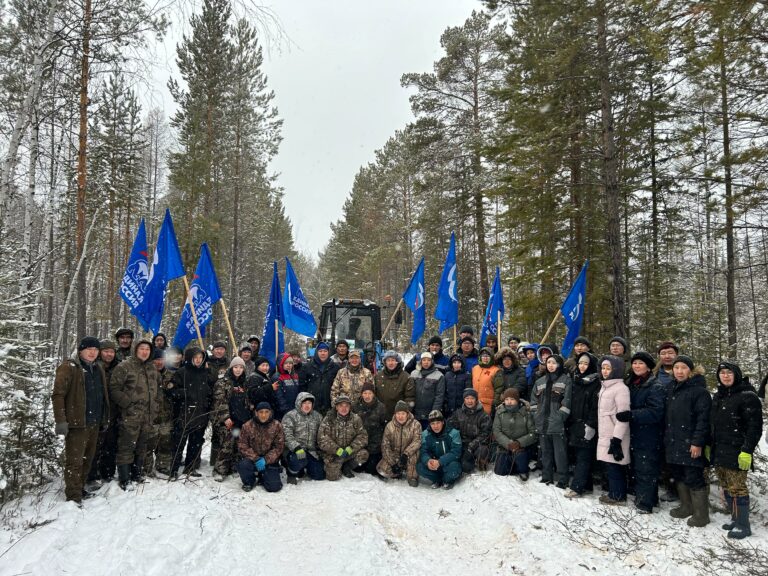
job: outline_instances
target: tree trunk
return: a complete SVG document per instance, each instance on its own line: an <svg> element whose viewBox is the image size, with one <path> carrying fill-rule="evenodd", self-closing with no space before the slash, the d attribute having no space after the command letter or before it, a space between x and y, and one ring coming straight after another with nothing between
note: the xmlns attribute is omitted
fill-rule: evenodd
<svg viewBox="0 0 768 576"><path fill-rule="evenodd" d="M231 316L230 321L236 327L239 307L238 281L239 275L237 274L240 237L239 233L240 207L240 192L242 175L241 158L241 139L242 127L239 120L236 128L235 159L235 168L233 192L233 207L232 218L233 222L232 237L232 245L230 263L230 292L229 308ZM238 343L232 342L233 352Z"/></svg>
<svg viewBox="0 0 768 576"><path fill-rule="evenodd" d="M77 175L76 232L76 254L79 262L84 261L87 169L88 94L90 42L92 11L92 0L85 0L83 18L83 25L79 109L79 123ZM77 297L76 334L78 340L86 334L86 315L87 311L86 290L86 266L82 265L78 267L76 282L77 286Z"/></svg>
<svg viewBox="0 0 768 576"><path fill-rule="evenodd" d="M31 271L29 269L32 258L32 216L35 210L36 170L39 153L39 123L36 118L32 121L31 134L29 168L27 192L25 197L23 227L23 238L20 262L21 276L19 286L19 292L22 296L28 290ZM21 301L26 304L26 299Z"/></svg>
<svg viewBox="0 0 768 576"><path fill-rule="evenodd" d="M623 269L623 257L621 231L620 194L618 179L616 151L614 137L614 121L612 109L612 90L609 73L610 69L607 41L607 12L604 0L597 0L597 40L601 102L603 153L603 176L608 216L606 235L610 257L610 272L613 288L613 324L614 334L623 337L627 334L627 316L625 300Z"/></svg>

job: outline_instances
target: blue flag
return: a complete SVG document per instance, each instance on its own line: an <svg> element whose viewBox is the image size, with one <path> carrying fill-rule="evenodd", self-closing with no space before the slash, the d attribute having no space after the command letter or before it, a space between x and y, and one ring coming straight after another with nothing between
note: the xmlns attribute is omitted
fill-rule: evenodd
<svg viewBox="0 0 768 576"><path fill-rule="evenodd" d="M292 266L288 258L286 257L286 279L285 289L283 294L282 307L285 323L285 327L297 333L311 338L315 336L317 332L317 325L308 302L304 296Z"/></svg>
<svg viewBox="0 0 768 576"><path fill-rule="evenodd" d="M200 256L190 288L190 293L181 315L173 341L173 345L177 346L183 350L188 343L197 337L193 318L189 303L190 299L193 303L200 330L201 336L205 337L205 328L211 321L213 317L213 307L221 298L221 293L208 245L203 243L200 249Z"/></svg>
<svg viewBox="0 0 768 576"><path fill-rule="evenodd" d="M439 331L442 332L446 329L458 323L457 276L455 235L452 232L449 248L438 289L438 300L436 309L434 314L434 318L440 320L440 324Z"/></svg>
<svg viewBox="0 0 768 576"><path fill-rule="evenodd" d="M424 287L425 281L424 260L423 256L420 262L412 277L408 286L403 295L403 299L406 304L413 314L413 325L412 330L411 343L415 344L421 336L425 330L426 325L425 302L425 292Z"/></svg>
<svg viewBox="0 0 768 576"><path fill-rule="evenodd" d="M260 354L268 359L273 368L276 366L277 356L284 351L284 341L283 326L285 321L282 309L281 292L276 262L273 262L273 276L269 299L266 310L264 328L262 336ZM276 320L277 322L277 343L276 340Z"/></svg>
<svg viewBox="0 0 768 576"><path fill-rule="evenodd" d="M567 297L563 303L560 310L565 322L567 329L567 333L560 351L565 359L570 355L573 348L575 339L579 336L582 325L584 313L584 307L586 299L586 278L589 261L587 260L583 266Z"/></svg>
<svg viewBox="0 0 768 576"><path fill-rule="evenodd" d="M119 290L120 295L127 305L131 313L136 317L136 310L144 299L149 272L148 265L148 251L144 218L142 217L133 246Z"/></svg>
<svg viewBox="0 0 768 576"><path fill-rule="evenodd" d="M172 280L184 276L185 272L172 221L170 212L167 208L164 219L158 238L149 270L145 295L143 300L137 309L136 314L144 329L155 334L159 331L164 309L164 303L167 285Z"/></svg>
<svg viewBox="0 0 768 576"><path fill-rule="evenodd" d="M481 332L480 343L481 347L485 346L487 336L490 334L498 336L498 324L499 314L503 319L505 312L500 278L499 267L496 267L496 274L489 297Z"/></svg>

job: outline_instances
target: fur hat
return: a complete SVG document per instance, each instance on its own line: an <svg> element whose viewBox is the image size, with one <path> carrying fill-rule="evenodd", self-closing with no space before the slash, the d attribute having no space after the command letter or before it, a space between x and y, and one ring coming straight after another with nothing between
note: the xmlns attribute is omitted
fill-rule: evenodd
<svg viewBox="0 0 768 576"><path fill-rule="evenodd" d="M655 369L656 363L651 354L645 351L639 351L632 355L631 360L632 363L637 360L644 362L648 367L650 372Z"/></svg>
<svg viewBox="0 0 768 576"><path fill-rule="evenodd" d="M439 410L433 410L429 413L428 418L429 423L436 421L444 421L445 419L441 411Z"/></svg>
<svg viewBox="0 0 768 576"><path fill-rule="evenodd" d="M515 388L508 388L502 393L501 398L502 402L507 398L512 398L518 401L520 400L520 395L519 391Z"/></svg>

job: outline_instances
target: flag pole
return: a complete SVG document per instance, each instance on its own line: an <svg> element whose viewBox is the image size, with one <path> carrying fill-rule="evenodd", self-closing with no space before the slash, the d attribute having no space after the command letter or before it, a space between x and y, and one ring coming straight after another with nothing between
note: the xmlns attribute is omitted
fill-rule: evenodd
<svg viewBox="0 0 768 576"><path fill-rule="evenodd" d="M275 321L275 366L277 367L279 359L279 319L275 318L274 323Z"/></svg>
<svg viewBox="0 0 768 576"><path fill-rule="evenodd" d="M558 307L558 309L544 336L541 339L540 343L546 343L548 337L558 319L563 315L561 311Z"/></svg>
<svg viewBox="0 0 768 576"><path fill-rule="evenodd" d="M232 344L232 353L233 357L238 355L237 345L230 322L227 309L223 298L221 298L220 301L225 321L228 331L229 336Z"/></svg>
<svg viewBox="0 0 768 576"><path fill-rule="evenodd" d="M184 275L183 278L186 291L187 295L187 300L190 305L192 315L197 336L200 347L205 353L205 347L202 338L194 305L190 296L190 287L186 275Z"/></svg>
<svg viewBox="0 0 768 576"><path fill-rule="evenodd" d="M456 324L454 324L453 327L453 342L454 350L458 349L457 348L457 346L460 350L460 346L457 342L457 331Z"/></svg>
<svg viewBox="0 0 768 576"><path fill-rule="evenodd" d="M497 312L497 345L500 350L502 346L502 327L501 320L502 322L501 312L499 309Z"/></svg>
<svg viewBox="0 0 768 576"><path fill-rule="evenodd" d="M398 303L387 324L382 334L381 338L384 339L399 310L404 302L404 298L401 298Z"/></svg>

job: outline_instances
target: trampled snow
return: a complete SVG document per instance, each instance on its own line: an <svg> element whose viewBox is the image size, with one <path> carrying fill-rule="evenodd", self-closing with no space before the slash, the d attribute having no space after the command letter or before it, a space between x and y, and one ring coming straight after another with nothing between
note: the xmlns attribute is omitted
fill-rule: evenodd
<svg viewBox="0 0 768 576"><path fill-rule="evenodd" d="M29 497L3 508L3 529L0 533L0 575L130 575L137 576L275 574L440 574L507 574L550 575L608 574L612 576L646 574L685 576L697 574L690 558L702 555L702 547L723 547L722 513L712 513L712 523L704 529L694 529L668 515L670 504L650 516L637 515L631 503L627 508L605 507L596 502L600 492L569 502L559 488L539 484L537 473L525 484L515 477L499 477L488 471L466 477L451 491L409 487L404 481L383 482L365 474L335 482L301 480L297 486L286 485L280 493L268 494L259 487L246 494L234 476L219 484L211 478L211 468L203 466L204 477L171 483L155 478L131 492L122 492L115 482L105 485L80 509L64 501L60 482L55 482L35 498ZM754 518L752 544L768 541L768 530Z"/></svg>

